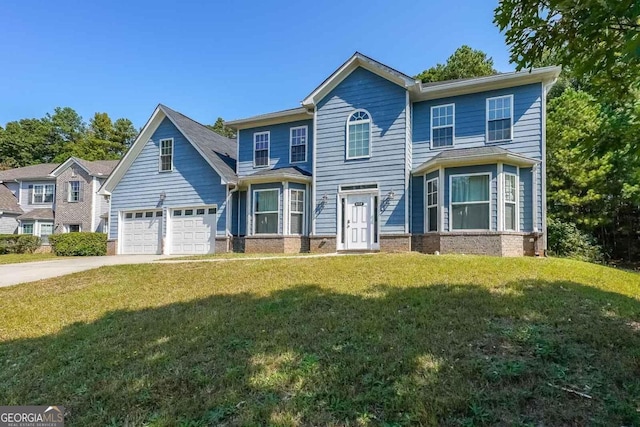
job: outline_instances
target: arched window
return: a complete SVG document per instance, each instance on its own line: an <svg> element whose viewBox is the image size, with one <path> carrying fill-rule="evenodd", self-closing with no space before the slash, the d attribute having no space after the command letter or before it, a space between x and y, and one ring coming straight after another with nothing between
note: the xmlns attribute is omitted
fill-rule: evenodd
<svg viewBox="0 0 640 427"><path fill-rule="evenodd" d="M370 156L371 132L371 115L365 110L357 110L349 115L347 122L347 132L346 155L347 159L364 158Z"/></svg>

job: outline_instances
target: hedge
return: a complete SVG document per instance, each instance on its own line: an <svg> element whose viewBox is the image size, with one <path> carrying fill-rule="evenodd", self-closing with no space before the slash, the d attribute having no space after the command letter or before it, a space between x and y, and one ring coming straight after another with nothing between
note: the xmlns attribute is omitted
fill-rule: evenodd
<svg viewBox="0 0 640 427"><path fill-rule="evenodd" d="M107 235L103 233L79 232L72 232L74 233L56 234L49 236L49 241L52 247L52 251L59 256L97 256L106 255L107 251Z"/></svg>
<svg viewBox="0 0 640 427"><path fill-rule="evenodd" d="M575 224L562 221L549 217L547 226L548 238L548 244L551 255L577 259L579 260L598 263L603 261L603 254L602 249L592 236L578 229Z"/></svg>
<svg viewBox="0 0 640 427"><path fill-rule="evenodd" d="M13 254L32 253L41 246L41 239L37 236L26 234L0 234L0 254Z"/></svg>

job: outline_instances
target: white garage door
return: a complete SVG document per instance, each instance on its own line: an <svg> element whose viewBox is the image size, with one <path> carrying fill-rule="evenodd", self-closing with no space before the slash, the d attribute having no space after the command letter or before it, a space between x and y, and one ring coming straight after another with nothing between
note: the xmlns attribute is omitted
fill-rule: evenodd
<svg viewBox="0 0 640 427"><path fill-rule="evenodd" d="M172 210L170 227L171 231L171 254L204 254L213 253L215 249L216 219L216 207L194 207L192 208L184 208Z"/></svg>
<svg viewBox="0 0 640 427"><path fill-rule="evenodd" d="M161 254L162 210L150 210L148 211L126 212L123 215L123 226L122 235L123 239L122 254Z"/></svg>

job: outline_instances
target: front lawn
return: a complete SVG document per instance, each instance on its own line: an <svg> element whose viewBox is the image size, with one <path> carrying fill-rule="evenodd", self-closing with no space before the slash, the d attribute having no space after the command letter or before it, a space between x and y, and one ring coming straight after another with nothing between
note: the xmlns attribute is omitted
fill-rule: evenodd
<svg viewBox="0 0 640 427"><path fill-rule="evenodd" d="M37 404L66 406L68 425L233 426L256 425L404 426L408 425L639 425L640 417L640 276L634 273L562 259L508 259L462 256L433 256L404 254L205 263L165 264L108 267L42 282L0 289L0 402L5 405Z"/></svg>
<svg viewBox="0 0 640 427"><path fill-rule="evenodd" d="M55 254L51 253L35 253L31 254L8 254L0 255L0 265L5 264L23 263L27 262L42 261L49 260L57 258Z"/></svg>

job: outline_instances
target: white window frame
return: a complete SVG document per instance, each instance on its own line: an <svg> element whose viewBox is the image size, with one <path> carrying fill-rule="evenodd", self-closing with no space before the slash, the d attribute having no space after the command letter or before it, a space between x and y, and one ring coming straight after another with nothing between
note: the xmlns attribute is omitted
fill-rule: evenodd
<svg viewBox="0 0 640 427"><path fill-rule="evenodd" d="M439 223L439 218L440 208L438 203L439 197L439 192L441 191L439 183L439 176L431 179L426 179L426 175L425 177L425 233L434 232L438 232L440 228ZM430 220L429 212L430 208L436 207L436 229L432 231L430 228L429 218ZM435 194L436 196L434 204L428 204L429 196L429 184L435 181L436 185L436 189ZM434 192L430 193L434 195Z"/></svg>
<svg viewBox="0 0 640 427"><path fill-rule="evenodd" d="M30 235L36 235L36 227L35 222L22 222L20 225L19 230L19 234ZM31 227L31 233L25 233L24 230L24 226L26 225L30 225Z"/></svg>
<svg viewBox="0 0 640 427"><path fill-rule="evenodd" d="M494 144L507 142L511 142L514 137L513 131L514 125L514 97L513 93L508 95L504 95L492 97L486 99L486 109L485 132L486 144ZM499 98L509 98L510 102L510 138L492 141L489 140L489 104L491 100L501 99Z"/></svg>
<svg viewBox="0 0 640 427"><path fill-rule="evenodd" d="M264 131L258 132L253 133L253 168L268 168L270 165L270 131ZM256 165L256 146L257 144L256 137L260 135L267 135L267 165Z"/></svg>
<svg viewBox="0 0 640 427"><path fill-rule="evenodd" d="M69 181L68 184L68 195L67 202L74 203L75 203L80 201L80 192L81 186L80 181ZM77 182L78 186L77 195L77 200L72 200L72 194L74 193L72 184Z"/></svg>
<svg viewBox="0 0 640 427"><path fill-rule="evenodd" d="M503 219L503 226L505 231L512 231L519 232L519 178L517 174L509 172L503 172L503 203L505 206L502 210L504 218ZM512 202L506 200L506 179L508 175L514 177L515 200ZM514 205L515 214L514 223L515 227L512 229L506 229L506 205L510 204Z"/></svg>
<svg viewBox="0 0 640 427"><path fill-rule="evenodd" d="M452 231L470 232L479 231L492 231L492 200L491 196L492 190L491 186L492 176L492 172L481 172L479 173L451 174L449 177L449 225L449 230ZM488 201L460 202L452 202L453 196L452 198L453 185L452 187L453 178L458 177L470 177L472 176L488 176L489 180L489 188ZM488 203L489 207L488 228L484 229L455 229L453 226L453 206L461 205L480 204L487 204Z"/></svg>
<svg viewBox="0 0 640 427"><path fill-rule="evenodd" d="M31 204L45 204L54 203L55 199L55 185L53 184L34 184L33 187ZM36 192L36 188L42 188L42 201L40 202L36 202L35 200ZM46 190L48 187L52 188L51 194L53 199L49 202L45 201L45 197L47 193Z"/></svg>
<svg viewBox="0 0 640 427"><path fill-rule="evenodd" d="M289 227L288 225L290 235L305 235L306 211L306 191L303 189L293 188L289 190ZM294 192L302 192L302 199L303 207L302 211L295 211L291 209L292 196ZM291 229L291 223L292 225L291 216L295 214L303 216L301 220L302 228L300 233L293 233Z"/></svg>
<svg viewBox="0 0 640 427"><path fill-rule="evenodd" d="M253 190L252 215L252 235L280 235L280 225L281 217L280 219L281 203L281 188L271 188L269 189L261 189ZM256 233L256 215L263 214L272 214L277 213L277 229L276 233ZM278 207L276 211L265 211L257 212L257 199L256 194L262 192L273 192L273 190L277 192Z"/></svg>
<svg viewBox="0 0 640 427"><path fill-rule="evenodd" d="M372 116L367 110L363 109L357 109L357 110L350 112L346 120L346 135L345 156L347 160L360 159L370 158L372 155ZM369 147L368 151L368 155L358 156L349 156L349 146L350 142L349 137L350 131L349 133L350 125L363 124L368 122L369 126L369 132L368 143ZM350 120L352 116L359 112L363 112L368 115L368 119L363 120L359 120L352 122Z"/></svg>
<svg viewBox="0 0 640 427"><path fill-rule="evenodd" d="M455 113L456 115L455 107L455 103L450 103L448 104L436 105L431 107L430 112L430 148L434 150L446 149L451 148L455 146ZM452 115L452 125L436 126L433 125L433 115L434 109L441 108L445 108L450 106L453 108ZM433 129L439 129L451 127L452 129L452 145L440 146L436 147L433 143Z"/></svg>
<svg viewBox="0 0 640 427"><path fill-rule="evenodd" d="M174 168L174 153L175 155L174 146L174 138L164 138L159 140L159 156L158 160L159 162L158 167L158 171L161 173L173 172ZM167 142L165 141L170 141L171 145L171 153L170 155L171 165L170 169L166 170L162 169L162 160L164 156L170 156L163 153L163 142Z"/></svg>
<svg viewBox="0 0 640 427"><path fill-rule="evenodd" d="M290 127L290 144L289 151L290 155L289 160L290 164L294 164L305 163L307 162L308 152L308 126L304 126ZM293 151L293 138L294 138L293 134L295 130L300 130L301 129L305 130L304 136L305 140L304 144L300 144L296 146L304 145L304 160L298 161L293 161L292 157Z"/></svg>
<svg viewBox="0 0 640 427"><path fill-rule="evenodd" d="M65 224L64 227L65 233L71 233L70 228L72 226L78 225L78 232L82 232L82 224L80 223L67 223L69 224Z"/></svg>

